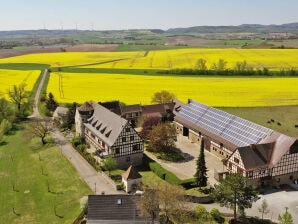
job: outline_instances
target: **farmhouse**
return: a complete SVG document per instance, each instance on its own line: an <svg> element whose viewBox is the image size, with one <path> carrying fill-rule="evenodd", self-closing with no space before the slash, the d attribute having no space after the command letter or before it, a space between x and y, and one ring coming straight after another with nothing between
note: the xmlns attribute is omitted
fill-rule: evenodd
<svg viewBox="0 0 298 224"><path fill-rule="evenodd" d="M187 104L175 108L175 124L177 132L188 137L191 141L199 144L204 136L205 149L222 158L226 163L227 170L230 172L240 172L249 179L250 183L258 185L272 185L277 186L283 183L291 183L298 178L298 143L297 139L287 136L270 129L228 113L205 105L189 99Z"/></svg>
<svg viewBox="0 0 298 224"><path fill-rule="evenodd" d="M173 102L169 103L156 104L152 105L143 105L139 104L127 105L121 105L119 101L110 101L112 102L108 102L98 103L101 105L105 107L111 111L117 114L126 119L130 122L133 127L136 127L139 119L141 117L159 117L161 118L168 115L171 116L175 105Z"/></svg>
<svg viewBox="0 0 298 224"><path fill-rule="evenodd" d="M96 103L92 102L87 102L77 108L75 117L76 129L76 135L82 137L96 148L98 153L102 153L106 155L110 155L116 160L118 168L127 168L131 165L139 166L142 162L144 146L142 140L129 122L125 119Z"/></svg>

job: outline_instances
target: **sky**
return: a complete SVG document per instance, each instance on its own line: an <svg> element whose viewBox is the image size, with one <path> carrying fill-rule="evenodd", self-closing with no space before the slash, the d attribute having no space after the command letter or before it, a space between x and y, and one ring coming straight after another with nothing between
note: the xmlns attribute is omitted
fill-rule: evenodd
<svg viewBox="0 0 298 224"><path fill-rule="evenodd" d="M0 30L50 29L67 29L108 30L131 29L167 29L171 28L207 25L230 25L253 24L280 24L298 22L298 0L0 0Z"/></svg>

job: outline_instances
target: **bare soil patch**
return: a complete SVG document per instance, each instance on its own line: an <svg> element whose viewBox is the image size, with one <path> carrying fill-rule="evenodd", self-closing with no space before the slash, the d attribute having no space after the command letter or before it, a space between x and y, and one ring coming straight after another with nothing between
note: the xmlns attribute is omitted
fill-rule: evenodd
<svg viewBox="0 0 298 224"><path fill-rule="evenodd" d="M182 36L178 35L180 36L175 36L167 37L167 44L171 46L181 45L194 46L199 46L208 44L214 42L213 40L204 39L196 37L190 36Z"/></svg>
<svg viewBox="0 0 298 224"><path fill-rule="evenodd" d="M70 46L62 45L57 45L42 47L31 47L33 48L28 47L28 49L13 49L9 50L5 49L4 50L0 50L0 58L4 58L18 56L28 54L46 53L50 53L61 52L63 48L67 52L108 52L116 50L114 49L119 45L115 44L81 44L79 45Z"/></svg>

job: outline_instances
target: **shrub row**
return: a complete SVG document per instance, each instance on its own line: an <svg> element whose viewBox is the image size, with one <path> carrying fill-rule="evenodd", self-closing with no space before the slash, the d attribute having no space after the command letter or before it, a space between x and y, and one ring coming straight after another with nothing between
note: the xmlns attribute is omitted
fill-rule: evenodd
<svg viewBox="0 0 298 224"><path fill-rule="evenodd" d="M72 140L72 144L74 147L84 158L95 170L100 171L101 169L101 167L100 166L96 160L91 154L86 151L86 149L88 146L89 145L85 144L84 140L80 138L76 137L75 136Z"/></svg>

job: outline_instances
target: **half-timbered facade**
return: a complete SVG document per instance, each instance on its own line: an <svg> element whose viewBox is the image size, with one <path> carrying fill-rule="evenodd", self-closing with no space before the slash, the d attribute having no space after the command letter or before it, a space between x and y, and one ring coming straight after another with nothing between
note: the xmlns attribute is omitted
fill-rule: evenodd
<svg viewBox="0 0 298 224"><path fill-rule="evenodd" d="M175 111L175 123L177 132L189 138L193 142L200 143L204 137L205 149L225 160L228 172L237 172L241 173L249 179L251 183L258 185L276 185L298 179L298 143L297 139L287 136L270 129L246 120L225 112L202 104L189 99L188 104L183 105Z"/></svg>
<svg viewBox="0 0 298 224"><path fill-rule="evenodd" d="M117 160L117 166L120 168L127 168L131 165L139 165L142 163L143 153L144 148L142 140L135 130L131 126L130 122L116 114L110 111L104 107L98 104L93 104L93 111L91 115L83 123L83 128L80 128L84 132L80 135L85 138L87 142L91 143L97 150L99 154L102 153L106 155L110 155ZM81 113L78 111L79 115Z"/></svg>

